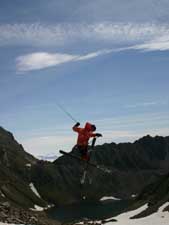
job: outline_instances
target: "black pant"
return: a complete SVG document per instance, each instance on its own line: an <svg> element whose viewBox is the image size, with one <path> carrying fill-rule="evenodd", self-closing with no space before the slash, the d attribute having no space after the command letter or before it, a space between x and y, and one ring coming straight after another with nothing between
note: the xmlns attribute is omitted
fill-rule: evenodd
<svg viewBox="0 0 169 225"><path fill-rule="evenodd" d="M76 145L75 147L77 152L78 151L79 152L81 157L88 157L88 146L84 146Z"/></svg>

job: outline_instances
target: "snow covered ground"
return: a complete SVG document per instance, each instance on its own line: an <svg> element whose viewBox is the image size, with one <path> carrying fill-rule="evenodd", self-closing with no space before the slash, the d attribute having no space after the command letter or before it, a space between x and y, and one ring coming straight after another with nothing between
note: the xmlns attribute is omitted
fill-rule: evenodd
<svg viewBox="0 0 169 225"><path fill-rule="evenodd" d="M166 203L161 207L159 208L158 212L155 213L149 216L143 218L137 219L130 219L130 217L131 217L138 214L143 211L147 208L147 205L145 205L136 210L127 212L120 215L111 219L115 219L118 221L116 222L107 222L106 225L168 225L169 223L169 212L163 212L163 208L164 209L169 205L169 201L168 203Z"/></svg>

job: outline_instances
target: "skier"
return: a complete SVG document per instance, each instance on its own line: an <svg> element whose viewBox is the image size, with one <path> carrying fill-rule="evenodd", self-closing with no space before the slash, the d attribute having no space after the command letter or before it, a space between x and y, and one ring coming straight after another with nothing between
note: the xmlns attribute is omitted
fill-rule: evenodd
<svg viewBox="0 0 169 225"><path fill-rule="evenodd" d="M88 122L87 121L84 128L80 128L80 123L78 122L73 126L72 130L78 133L78 137L76 146L75 147L77 148L81 155L81 158L84 160L89 161L90 158L88 152L88 142L91 137L95 138L96 137L102 137L102 134L98 133L94 133L95 129L96 131L96 126Z"/></svg>

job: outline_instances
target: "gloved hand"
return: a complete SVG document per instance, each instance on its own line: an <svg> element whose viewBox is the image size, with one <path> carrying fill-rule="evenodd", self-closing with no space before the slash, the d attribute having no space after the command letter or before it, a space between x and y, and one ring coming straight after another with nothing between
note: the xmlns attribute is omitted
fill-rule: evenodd
<svg viewBox="0 0 169 225"><path fill-rule="evenodd" d="M102 137L102 134L98 133L96 133L96 137Z"/></svg>
<svg viewBox="0 0 169 225"><path fill-rule="evenodd" d="M77 127L81 124L78 122L73 126Z"/></svg>

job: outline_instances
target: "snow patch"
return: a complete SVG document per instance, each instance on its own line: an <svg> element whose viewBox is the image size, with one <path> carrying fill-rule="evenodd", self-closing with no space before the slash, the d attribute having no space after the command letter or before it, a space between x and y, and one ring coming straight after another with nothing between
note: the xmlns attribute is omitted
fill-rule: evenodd
<svg viewBox="0 0 169 225"><path fill-rule="evenodd" d="M155 213L146 217L137 219L129 219L132 217L142 212L148 208L147 204L144 205L136 210L123 213L116 217L112 219L116 219L118 221L116 222L108 222L104 224L109 225L145 225L168 225L169 223L169 212L163 212L163 210L169 205L169 201L159 208L158 212Z"/></svg>
<svg viewBox="0 0 169 225"><path fill-rule="evenodd" d="M3 191L0 191L0 195L4 198L5 198L5 195L1 192Z"/></svg>
<svg viewBox="0 0 169 225"><path fill-rule="evenodd" d="M169 206L169 202L166 202L164 205L159 208L158 212L161 213L166 213L162 211L164 210L164 209ZM167 212L168 213L169 215L169 212Z"/></svg>
<svg viewBox="0 0 169 225"><path fill-rule="evenodd" d="M30 208L30 210L35 211L44 211L46 209L37 205L34 205L34 208Z"/></svg>
<svg viewBox="0 0 169 225"><path fill-rule="evenodd" d="M35 187L33 183L30 183L29 185L31 189L37 197L41 198L41 197Z"/></svg>
<svg viewBox="0 0 169 225"><path fill-rule="evenodd" d="M11 224L5 223L0 222L0 225L25 225L23 224L13 224L9 223Z"/></svg>
<svg viewBox="0 0 169 225"><path fill-rule="evenodd" d="M31 168L32 165L28 163L27 165L26 163L26 167Z"/></svg>
<svg viewBox="0 0 169 225"><path fill-rule="evenodd" d="M100 201L111 200L117 200L115 201L120 200L122 200L112 196L105 196L104 198L103 196L100 200Z"/></svg>
<svg viewBox="0 0 169 225"><path fill-rule="evenodd" d="M134 194L130 196L132 197L133 198L134 198L138 195Z"/></svg>
<svg viewBox="0 0 169 225"><path fill-rule="evenodd" d="M55 206L51 204L51 205L46 206L48 207L43 207L36 205L34 205L34 208L30 208L30 210L35 211L43 211L53 207Z"/></svg>

